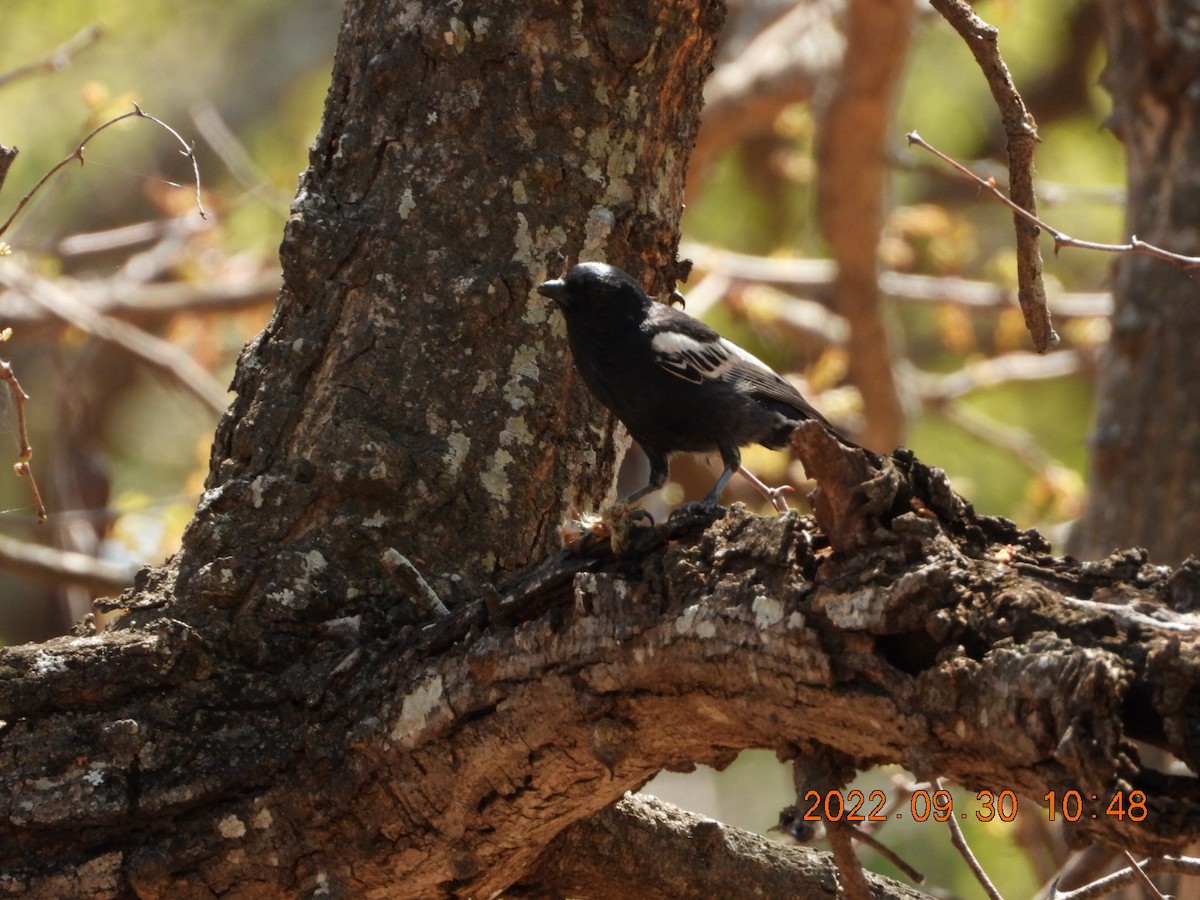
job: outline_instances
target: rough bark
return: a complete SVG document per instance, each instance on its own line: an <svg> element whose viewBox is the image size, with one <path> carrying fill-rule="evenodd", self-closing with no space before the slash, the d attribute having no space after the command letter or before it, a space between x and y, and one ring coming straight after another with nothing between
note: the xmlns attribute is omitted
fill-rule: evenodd
<svg viewBox="0 0 1200 900"><path fill-rule="evenodd" d="M349 3L326 113L283 243L284 289L273 321L243 355L234 384L239 397L217 432L206 498L185 539L177 590L213 606L239 608L247 596L287 598L270 614L294 620L293 611L333 596L380 597L392 591L379 559L391 548L416 563L436 590L449 597L513 570L552 546L557 515L569 504L590 502L608 491L617 459L597 407L576 384L557 320L531 286L578 258L618 260L658 294L672 285L686 151L692 142L718 19L714 3L612 3L565 15L559 3L517 5L496 1L460 19L449 6L371 2ZM348 545L340 536L348 528L361 537ZM424 614L412 609L400 617L413 622Z"/></svg>
<svg viewBox="0 0 1200 900"><path fill-rule="evenodd" d="M1092 466L1087 510L1074 543L1079 555L1100 556L1119 546L1142 545L1160 562L1177 562L1197 552L1200 529L1200 479L1196 475L1200 446L1200 311L1195 274L1148 257L1124 256L1116 262L1112 334L1100 371L1097 418L1091 440ZM1195 40L1198 15L1192 2L1115 1L1102 3L1109 59L1102 82L1113 97L1112 129L1126 149L1128 233L1187 256L1200 251L1200 99L1193 88L1200 66Z"/></svg>
<svg viewBox="0 0 1200 900"><path fill-rule="evenodd" d="M354 649L460 604L555 545L555 526L569 505L592 505L610 490L620 453L611 423L573 377L561 326L531 287L580 257L618 261L657 294L673 285L685 166L723 9L718 2L541 3L421 4L364 0L347 4L325 117L282 244L284 286L271 325L244 351L235 379L236 401L217 431L207 489L177 560L143 578L122 603L135 609L115 634L75 642L64 666L88 668L90 678L52 688L37 678L57 672L57 650L33 657L50 667L4 684L5 753L15 761L18 731L39 750L25 762L46 773L12 789L13 826L22 836L6 842L5 871L23 871L54 895L53 878L103 846L122 846L114 876L123 889L149 893L172 883L216 888L227 875L186 876L226 851L212 847L211 805L344 756L356 714L346 705L304 737L311 708L356 670ZM100 792L69 809L35 787L55 783L113 726L123 749L87 770ZM283 829L323 821L305 802L275 808ZM297 875L273 864L265 877L278 891ZM255 878L244 867L228 879L248 891ZM26 716L51 697L54 715ZM296 838L310 853L323 842Z"/></svg>
<svg viewBox="0 0 1200 900"><path fill-rule="evenodd" d="M829 854L802 847L787 846L695 814L684 812L647 795L630 795L603 812L564 831L547 850L544 863L526 877L531 886L520 885L513 895L535 897L586 897L592 900L618 900L634 895L645 900L676 900L688 897L703 897L707 900L740 900L749 896L765 900L792 900L802 894L808 900L842 897L841 876ZM912 888L875 874L867 876L878 896L906 900L928 896ZM637 873L636 895L630 888L629 873Z"/></svg>
<svg viewBox="0 0 1200 900"><path fill-rule="evenodd" d="M550 558L511 584L432 625L367 635L357 622L327 621L304 661L305 676L236 669L204 635L179 622L5 651L3 768L12 791L4 803L4 872L9 885L39 896L135 891L142 896L273 896L326 889L336 896L487 896L520 878L564 828L606 807L662 769L724 764L744 747L770 747L787 756L831 748L857 768L895 761L922 775L943 774L975 790L1016 791L1022 815L1046 815L1037 802L1049 790L1095 795L1097 818L1079 823L1079 832L1152 853L1200 835L1200 792L1194 780L1142 766L1133 739L1166 749L1194 767L1200 760L1196 707L1197 629L1189 610L1200 601L1200 577L1193 566L1170 572L1131 552L1085 566L1048 556L1040 537L973 513L938 476L905 456L856 486L858 466L821 435L805 434L805 457L822 471L823 527L794 514L770 520L735 511L720 521L685 519L626 535L624 555L614 555L607 541ZM1147 795L1143 821L1103 815L1113 793ZM121 678L95 682L97 664Z"/></svg>
<svg viewBox="0 0 1200 900"><path fill-rule="evenodd" d="M819 526L800 516L676 520L658 528L618 528L618 554L602 539L511 576L552 544L552 527L570 497L593 501L607 490L616 453L567 369L562 337L530 290L536 278L577 256L617 258L657 290L670 280L683 165L720 11L707 3L516 4L495 2L462 20L451 6L350 2L326 117L284 244L285 285L273 323L244 353L236 381L239 398L218 432L208 490L177 561L141 575L118 629L0 651L0 890L35 897L489 896L546 866L552 841L665 768L724 763L745 746L771 747L788 756L829 748L855 766L894 761L977 788L1018 791L1025 815L1047 790L1145 791L1147 819L1086 821L1082 832L1146 850L1173 848L1200 831L1196 783L1143 767L1131 739L1162 747L1197 768L1195 609L1200 588L1196 566L1164 571L1129 553L1086 567L1050 557L1038 537L973 514L938 477L904 456L877 473L809 427L800 431L804 461L820 482Z"/></svg>

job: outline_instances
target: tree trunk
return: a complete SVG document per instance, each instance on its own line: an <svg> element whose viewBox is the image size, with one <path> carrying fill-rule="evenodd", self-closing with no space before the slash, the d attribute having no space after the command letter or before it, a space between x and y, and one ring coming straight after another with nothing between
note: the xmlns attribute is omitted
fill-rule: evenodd
<svg viewBox="0 0 1200 900"><path fill-rule="evenodd" d="M1196 474L1200 456L1200 300L1194 273L1148 257L1127 255L1117 260L1111 338L1101 370L1096 427L1092 437L1092 470L1087 509L1073 548L1080 556L1102 556L1118 546L1147 547L1157 561L1175 563L1200 550L1200 477ZM1200 99L1194 89L1200 58L1192 37L1200 17L1193 3L1177 0L1164 4L1143 0L1112 0L1102 3L1109 57L1103 81L1113 98L1112 128L1126 149L1128 234L1185 255L1200 255Z"/></svg>
<svg viewBox="0 0 1200 900"><path fill-rule="evenodd" d="M457 7L350 0L323 128L284 240L285 284L273 323L244 353L235 382L239 397L217 433L208 488L177 560L143 575L121 602L132 610L113 631L0 650L0 889L32 897L488 897L526 878L583 894L575 828L662 769L723 763L752 745L795 756L830 747L854 766L899 761L919 774L946 774L975 790L1016 791L1028 816L1048 790L1123 797L1147 816L1085 820L1082 833L1158 851L1200 834L1196 781L1143 767L1132 738L1162 747L1197 768L1196 626L1181 610L1200 605L1196 566L1167 572L1129 553L1083 569L1047 556L1039 537L973 514L937 475L905 456L875 471L809 426L798 433L807 469L820 481L820 525L799 516L678 519L658 528L632 527L510 575L554 544L554 527L570 500L593 503L609 489L616 457L608 426L569 373L561 326L530 289L575 258L608 258L631 269L654 291L670 284L683 170L721 11L711 2L609 2L566 10L558 3L480 3L463 19ZM760 849L691 823L713 871L750 872ZM814 895L832 876L808 868L807 853L782 853L799 895ZM604 896L649 896L630 869ZM686 852L661 877L697 878Z"/></svg>

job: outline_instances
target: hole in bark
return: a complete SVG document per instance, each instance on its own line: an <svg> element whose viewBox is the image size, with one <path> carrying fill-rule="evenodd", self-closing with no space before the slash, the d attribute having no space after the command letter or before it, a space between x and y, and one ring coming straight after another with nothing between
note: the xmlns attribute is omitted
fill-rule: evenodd
<svg viewBox="0 0 1200 900"><path fill-rule="evenodd" d="M1127 736L1157 747L1164 747L1168 745L1164 732L1164 724L1149 695L1143 690L1133 687L1126 693L1121 710L1121 719Z"/></svg>
<svg viewBox="0 0 1200 900"><path fill-rule="evenodd" d="M895 668L909 675L916 675L931 668L936 662L938 647L923 630L901 634L884 635L877 638L876 645L882 658Z"/></svg>

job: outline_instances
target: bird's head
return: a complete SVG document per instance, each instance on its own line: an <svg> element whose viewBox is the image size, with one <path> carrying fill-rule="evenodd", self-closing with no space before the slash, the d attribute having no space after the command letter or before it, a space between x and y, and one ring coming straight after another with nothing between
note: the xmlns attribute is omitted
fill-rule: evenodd
<svg viewBox="0 0 1200 900"><path fill-rule="evenodd" d="M596 262L585 262L573 266L564 278L545 281L536 288L538 292L552 301L570 318L574 315L601 315L626 314L642 310L652 302L636 282L625 272L613 266Z"/></svg>

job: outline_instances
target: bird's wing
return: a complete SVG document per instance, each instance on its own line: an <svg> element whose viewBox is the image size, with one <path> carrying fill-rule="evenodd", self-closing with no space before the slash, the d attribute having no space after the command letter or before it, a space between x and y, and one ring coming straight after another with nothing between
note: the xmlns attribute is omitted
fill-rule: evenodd
<svg viewBox="0 0 1200 900"><path fill-rule="evenodd" d="M736 389L792 408L806 416L824 422L823 418L792 385L752 354L724 338L703 323L676 310L665 308L668 313L653 316L651 342L657 365L671 374L696 384L719 381L727 383Z"/></svg>
<svg viewBox="0 0 1200 900"><path fill-rule="evenodd" d="M698 321L688 317L664 323L652 334L651 343L657 365L673 375L696 384L719 380L726 376L736 363L736 357L728 350L732 345L725 341L714 331Z"/></svg>

